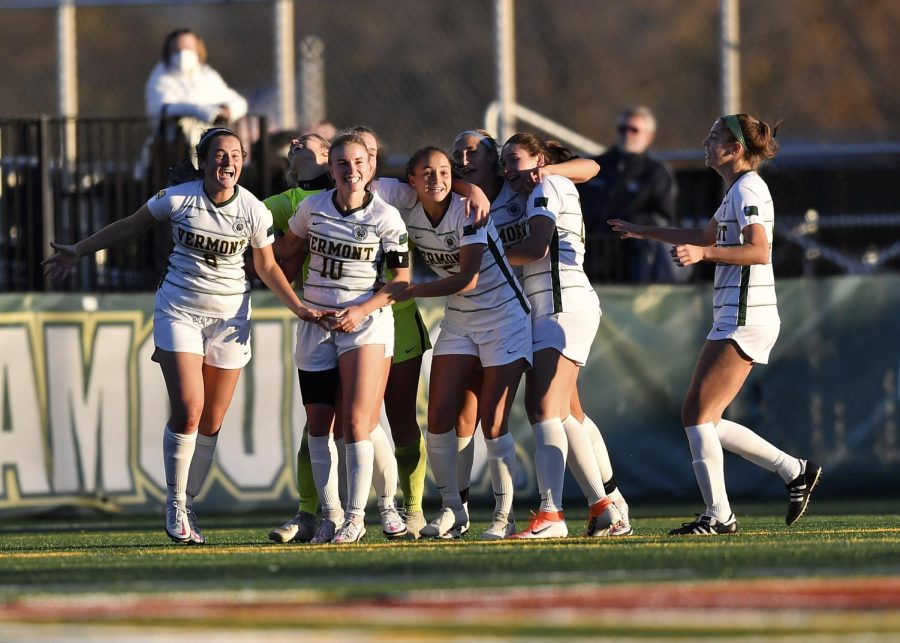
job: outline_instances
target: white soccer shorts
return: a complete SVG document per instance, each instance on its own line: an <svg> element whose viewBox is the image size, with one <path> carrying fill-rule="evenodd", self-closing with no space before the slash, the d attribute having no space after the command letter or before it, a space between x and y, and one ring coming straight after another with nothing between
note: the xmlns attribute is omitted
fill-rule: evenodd
<svg viewBox="0 0 900 643"><path fill-rule="evenodd" d="M579 366L584 366L590 353L591 346L598 330L601 313L599 309L593 309L582 311L557 313L532 320L533 348L534 353L546 349L554 349L565 357Z"/></svg>
<svg viewBox="0 0 900 643"><path fill-rule="evenodd" d="M472 355L478 357L483 368L511 364L522 357L531 365L532 361L532 349L530 319L526 317L519 320L496 328L483 331L467 331L442 322L439 335L433 349L433 355Z"/></svg>

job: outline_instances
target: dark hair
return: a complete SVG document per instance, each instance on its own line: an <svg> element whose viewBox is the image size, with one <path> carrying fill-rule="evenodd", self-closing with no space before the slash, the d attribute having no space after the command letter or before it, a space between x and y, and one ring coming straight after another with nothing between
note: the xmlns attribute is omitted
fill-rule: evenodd
<svg viewBox="0 0 900 643"><path fill-rule="evenodd" d="M230 129L222 127L215 127L206 130L202 133L196 148L196 152L198 161L205 158L208 152L210 144L215 139L222 136L230 136L235 138L240 142L242 153L246 157L246 151L244 150L243 143L238 135Z"/></svg>
<svg viewBox="0 0 900 643"><path fill-rule="evenodd" d="M752 169L756 170L766 162L775 157L779 149L779 142L775 139L780 125L780 121L773 129L766 123L746 114L736 114L744 138L745 146L745 156ZM737 141L725 122L720 118L720 122L722 122L732 141Z"/></svg>
<svg viewBox="0 0 900 643"><path fill-rule="evenodd" d="M202 170L195 167L191 158L185 158L170 167L167 173L167 187L203 178ZM216 127L204 131L195 149L197 156L198 167L201 160L205 159L212 141L216 138L223 136L231 136L237 139L241 145L242 155L247 157L240 137L228 128Z"/></svg>
<svg viewBox="0 0 900 643"><path fill-rule="evenodd" d="M185 28L181 28L170 32L166 37L163 44L161 59L167 67L170 65L172 52L170 50L173 42L179 37L183 35L189 34L194 36L197 42L197 48L198 58L201 63L205 63L207 58L205 43L199 35L191 29Z"/></svg>
<svg viewBox="0 0 900 643"><path fill-rule="evenodd" d="M529 132L524 132L513 135L504 145L505 148L510 145L517 145L525 149L530 155L535 156L542 155L548 165L564 162L570 159L574 156L570 150L557 141L544 141L539 135Z"/></svg>
<svg viewBox="0 0 900 643"><path fill-rule="evenodd" d="M436 153L445 157L452 168L452 161L446 151L435 146L426 146L419 149L411 156L406 165L406 175L410 176L414 174L416 169L432 154Z"/></svg>

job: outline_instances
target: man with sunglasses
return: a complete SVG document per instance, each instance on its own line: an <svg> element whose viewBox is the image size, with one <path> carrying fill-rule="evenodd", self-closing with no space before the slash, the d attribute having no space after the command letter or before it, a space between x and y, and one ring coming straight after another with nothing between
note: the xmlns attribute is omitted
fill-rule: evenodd
<svg viewBox="0 0 900 643"><path fill-rule="evenodd" d="M619 219L643 225L672 225L674 217L676 185L669 167L647 153L656 133L656 121L649 108L640 106L624 108L618 115L615 142L606 152L594 159L601 167L600 173L591 181L578 185L588 240L588 253L603 254L586 264L594 268L591 279L603 278L634 283L668 283L676 280L676 272L666 246L652 240L629 239L625 247L617 249L604 242L610 239L606 220ZM615 250L621 250L619 265L605 265L609 257L616 257Z"/></svg>

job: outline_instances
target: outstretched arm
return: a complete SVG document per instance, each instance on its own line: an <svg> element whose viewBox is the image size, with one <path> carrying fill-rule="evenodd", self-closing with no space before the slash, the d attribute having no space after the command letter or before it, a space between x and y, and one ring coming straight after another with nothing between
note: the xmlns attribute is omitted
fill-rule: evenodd
<svg viewBox="0 0 900 643"><path fill-rule="evenodd" d="M92 235L74 244L62 244L51 242L51 246L57 252L42 262L45 274L53 279L61 279L68 275L77 265L80 258L98 251L130 241L147 231L157 222L152 215L148 206L145 204L131 215L109 224Z"/></svg>
<svg viewBox="0 0 900 643"><path fill-rule="evenodd" d="M687 229L640 225L617 219L609 219L608 223L614 231L620 233L620 238L653 239L674 245L692 245L700 247L715 246L717 225L715 218L711 218L703 229Z"/></svg>

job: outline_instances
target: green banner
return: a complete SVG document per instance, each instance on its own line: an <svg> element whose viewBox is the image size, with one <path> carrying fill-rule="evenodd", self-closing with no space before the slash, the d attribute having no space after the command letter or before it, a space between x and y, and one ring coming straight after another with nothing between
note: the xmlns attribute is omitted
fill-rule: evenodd
<svg viewBox="0 0 900 643"><path fill-rule="evenodd" d="M161 443L169 405L159 368L151 361L153 295L0 295L0 515L39 513L62 506L94 507L106 511L161 512L164 489ZM888 276L780 281L777 287L783 328L768 365L755 367L739 398L731 405L725 417L750 427L792 455L811 458L826 467L821 495L895 495L900 492L898 428L900 277ZM603 431L622 491L632 503L699 499L679 410L697 356L711 322L710 286L598 287L603 315L591 355L578 380L583 407ZM223 428L212 473L199 499L205 512L293 507L295 456L304 419L292 358L295 323L269 292L254 293L253 360L245 370ZM728 486L733 499L781 498L786 492L778 477L730 455L725 457ZM511 422L522 465L517 487L517 501L537 505L531 432L521 403L522 385ZM491 498L483 441L477 440L472 497ZM419 305L435 340L441 315L440 301ZM417 414L424 429L430 355L425 356ZM572 479L566 489L569 507L584 501Z"/></svg>

